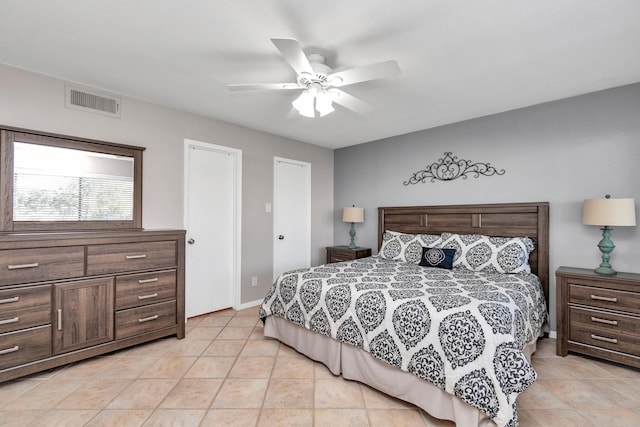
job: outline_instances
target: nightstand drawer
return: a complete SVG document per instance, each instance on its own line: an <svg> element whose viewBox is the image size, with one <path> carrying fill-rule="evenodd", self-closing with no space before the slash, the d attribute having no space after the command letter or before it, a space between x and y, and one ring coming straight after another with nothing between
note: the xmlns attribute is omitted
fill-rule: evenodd
<svg viewBox="0 0 640 427"><path fill-rule="evenodd" d="M570 306L569 310L570 326L571 330L575 326L588 329L596 329L613 333L623 333L629 335L635 335L637 342L640 342L640 317L635 316L631 316L596 310L586 309L578 307Z"/></svg>
<svg viewBox="0 0 640 427"><path fill-rule="evenodd" d="M0 285L5 285L35 282L80 277L84 275L84 247L63 247L59 248L47 248L4 250L0 250Z"/></svg>
<svg viewBox="0 0 640 427"><path fill-rule="evenodd" d="M342 252L331 252L328 258L327 262L330 263L344 262L345 261L354 260L353 256L350 254L346 254Z"/></svg>
<svg viewBox="0 0 640 427"><path fill-rule="evenodd" d="M336 246L332 247L326 247L327 257L327 263L341 262L358 259L371 256L371 248L357 247L355 249L351 249L347 246Z"/></svg>
<svg viewBox="0 0 640 427"><path fill-rule="evenodd" d="M589 286L585 286L572 283L569 286L569 304L578 304L620 311L624 311L630 313L640 314L640 293L635 293Z"/></svg>
<svg viewBox="0 0 640 427"><path fill-rule="evenodd" d="M625 334L621 331L617 332L598 328L594 328L580 324L572 324L570 325L569 342L583 343L595 347L607 349L636 356L640 356L640 343L638 336Z"/></svg>

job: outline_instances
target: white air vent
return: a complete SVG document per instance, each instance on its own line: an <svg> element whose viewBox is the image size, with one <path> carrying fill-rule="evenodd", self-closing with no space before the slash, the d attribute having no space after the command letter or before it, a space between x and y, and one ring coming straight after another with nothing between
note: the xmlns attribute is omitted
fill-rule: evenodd
<svg viewBox="0 0 640 427"><path fill-rule="evenodd" d="M65 107L106 115L111 117L120 118L120 98L109 94L98 92L94 90L76 86L65 85Z"/></svg>

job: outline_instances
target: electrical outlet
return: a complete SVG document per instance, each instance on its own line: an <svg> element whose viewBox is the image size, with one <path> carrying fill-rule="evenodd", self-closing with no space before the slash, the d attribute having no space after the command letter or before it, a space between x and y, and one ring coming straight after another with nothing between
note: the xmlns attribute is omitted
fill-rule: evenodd
<svg viewBox="0 0 640 427"><path fill-rule="evenodd" d="M257 276L253 276L251 279L251 283L252 287L254 287L258 286L258 278Z"/></svg>

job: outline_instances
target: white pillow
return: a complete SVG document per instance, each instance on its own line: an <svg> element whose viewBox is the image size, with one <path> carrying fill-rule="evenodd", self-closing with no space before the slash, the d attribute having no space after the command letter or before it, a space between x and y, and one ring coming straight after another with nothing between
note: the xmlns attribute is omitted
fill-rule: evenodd
<svg viewBox="0 0 640 427"><path fill-rule="evenodd" d="M441 247L456 249L453 266L460 266L472 271L507 273L531 272L529 261L529 255L534 249L534 244L532 239L528 237L492 237L476 234L461 234L443 233Z"/></svg>
<svg viewBox="0 0 640 427"><path fill-rule="evenodd" d="M422 247L437 247L441 244L442 240L440 235L422 234L409 234L386 230L383 235L383 241L380 249L379 254L383 259L402 261L418 264L422 257Z"/></svg>

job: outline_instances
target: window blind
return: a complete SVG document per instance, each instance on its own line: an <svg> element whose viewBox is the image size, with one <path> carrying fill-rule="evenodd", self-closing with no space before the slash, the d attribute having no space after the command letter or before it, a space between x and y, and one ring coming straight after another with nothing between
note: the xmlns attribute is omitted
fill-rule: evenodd
<svg viewBox="0 0 640 427"><path fill-rule="evenodd" d="M133 209L133 181L129 179L122 179L118 177L103 177L69 176L50 174L15 173L13 201L14 207L14 221L80 221L103 220L131 220Z"/></svg>

